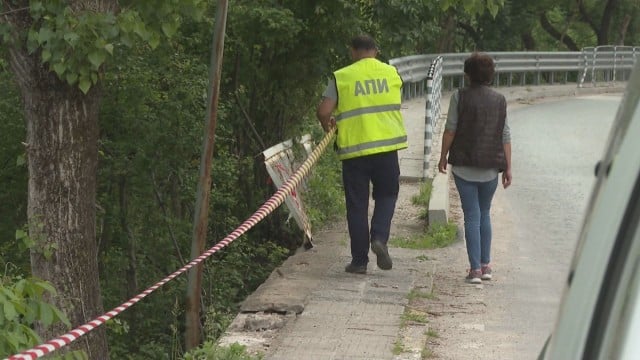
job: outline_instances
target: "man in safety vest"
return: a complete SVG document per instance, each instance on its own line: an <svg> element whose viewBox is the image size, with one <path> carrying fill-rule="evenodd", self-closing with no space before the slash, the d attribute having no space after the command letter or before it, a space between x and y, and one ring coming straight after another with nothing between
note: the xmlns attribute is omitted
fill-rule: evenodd
<svg viewBox="0 0 640 360"><path fill-rule="evenodd" d="M385 271L393 268L387 246L391 223L398 195L400 171L397 150L407 148L407 137L400 110L402 81L395 67L384 63L376 59L378 51L374 39L367 35L353 37L350 44L353 63L334 72L323 94L323 98L317 109L317 116L325 132L337 126L337 152L342 164L342 173L346 204L348 228L351 241L352 260L345 268L345 272L363 274L367 271L369 245L377 257L377 266ZM368 215L370 182L373 186L372 195L375 203L370 229Z"/></svg>

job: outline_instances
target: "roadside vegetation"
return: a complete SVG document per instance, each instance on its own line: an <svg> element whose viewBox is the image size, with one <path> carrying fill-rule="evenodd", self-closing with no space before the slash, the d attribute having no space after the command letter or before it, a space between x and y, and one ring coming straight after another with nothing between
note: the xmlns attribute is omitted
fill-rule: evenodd
<svg viewBox="0 0 640 360"><path fill-rule="evenodd" d="M390 239L390 246L419 250L427 250L445 247L450 245L456 241L458 228L454 222L429 224L428 219L428 208L432 190L432 181L426 181L421 184L418 194L412 196L412 204L420 207L420 216L425 222L426 226L424 232L410 236ZM426 360L434 356L428 345L429 339L438 337L436 330L428 328L428 314L427 310L429 302L438 298L433 287L414 287L407 296L409 302L401 319L401 328L408 326L426 326L424 333L426 341L420 352L420 360ZM416 350L408 349L403 343L401 335L394 344L393 354L398 355ZM428 254L421 254L417 256L417 261L429 261Z"/></svg>
<svg viewBox="0 0 640 360"><path fill-rule="evenodd" d="M390 239L389 244L395 247L414 249L432 249L445 247L455 242L457 235L457 226L454 222L449 222L445 224L438 223L430 224L428 220L428 208L432 190L432 182L429 180L422 183L420 187L419 193L412 197L412 203L420 207L420 217L425 220L426 228L424 232L407 237L397 237Z"/></svg>
<svg viewBox="0 0 640 360"><path fill-rule="evenodd" d="M58 1L18 0L0 3L0 270L1 281L0 310L0 358L48 339L117 306L189 262L205 114L207 109L211 52L217 0ZM513 0L383 1L358 0L278 1L247 0L229 2L218 107L206 247L212 247L247 218L275 192L260 155L268 147L309 132L317 142L323 135L313 113L331 72L351 62L345 43L356 33L368 32L378 39L381 61L409 55L476 51L575 51L587 46L640 43L640 15L636 0L570 2ZM215 359L213 344L235 316L240 302L302 244L303 235L282 205L258 225L203 263L201 312L202 346L193 348L185 342L186 277L179 277L88 336L89 340L73 342L69 349L115 359ZM305 205L314 230L344 215L339 162L329 148L306 182ZM453 224L434 225L413 239L393 239L391 245L425 250L445 246L455 239ZM414 201L428 205L430 183ZM81 125L85 133L77 134L67 131ZM85 171L72 177L70 168ZM47 190L33 187L49 183ZM244 356L238 348L232 356ZM69 286L80 291L68 294Z"/></svg>

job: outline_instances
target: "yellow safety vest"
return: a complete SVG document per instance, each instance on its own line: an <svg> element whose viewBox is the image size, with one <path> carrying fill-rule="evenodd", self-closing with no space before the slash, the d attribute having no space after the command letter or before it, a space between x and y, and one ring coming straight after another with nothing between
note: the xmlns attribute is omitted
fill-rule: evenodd
<svg viewBox="0 0 640 360"><path fill-rule="evenodd" d="M395 68L374 58L365 58L334 72L338 96L338 102L335 114L337 129L337 139L338 155L340 160L402 149L407 148L407 137L400 110L401 106L401 91L402 81Z"/></svg>

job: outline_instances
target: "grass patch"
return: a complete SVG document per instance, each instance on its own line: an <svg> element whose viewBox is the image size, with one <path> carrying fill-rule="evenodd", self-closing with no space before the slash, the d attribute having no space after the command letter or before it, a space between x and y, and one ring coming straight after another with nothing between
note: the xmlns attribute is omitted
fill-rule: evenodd
<svg viewBox="0 0 640 360"><path fill-rule="evenodd" d="M409 323L425 324L428 322L426 314L414 310L410 310L408 311L404 311L406 312L402 315L401 322L401 326L404 327Z"/></svg>
<svg viewBox="0 0 640 360"><path fill-rule="evenodd" d="M419 195L414 195L411 199L413 204L423 206L423 207L420 211L420 219L428 219L428 207L432 191L432 180L427 181L422 183L420 188Z"/></svg>
<svg viewBox="0 0 640 360"><path fill-rule="evenodd" d="M431 260L428 256L424 255L420 255L415 258L419 261L427 261Z"/></svg>
<svg viewBox="0 0 640 360"><path fill-rule="evenodd" d="M405 346L404 345L400 339L397 339L394 343L394 348L393 346L392 352L394 355L398 355L402 354L405 350Z"/></svg>
<svg viewBox="0 0 640 360"><path fill-rule="evenodd" d="M228 347L216 345L212 342L208 341L199 347L188 352L183 358L183 360L261 360L265 357L261 354L253 355L247 353L246 346L236 343L232 344Z"/></svg>
<svg viewBox="0 0 640 360"><path fill-rule="evenodd" d="M394 238L390 240L389 244L396 247L412 249L432 249L445 247L455 242L457 234L457 225L451 222L447 224L433 224L427 229L426 233L417 235L410 238Z"/></svg>
<svg viewBox="0 0 640 360"><path fill-rule="evenodd" d="M427 337L428 336L434 338L439 338L439 335L436 330L430 329L426 332Z"/></svg>
<svg viewBox="0 0 640 360"><path fill-rule="evenodd" d="M420 189L419 193L418 195L414 195L411 199L413 204L415 205L419 205L428 206L432 190L432 180L428 180L428 181L422 183Z"/></svg>
<svg viewBox="0 0 640 360"><path fill-rule="evenodd" d="M409 301L412 301L416 299L434 299L435 295L431 292L425 292L420 290L416 288L413 288L407 297Z"/></svg>
<svg viewBox="0 0 640 360"><path fill-rule="evenodd" d="M432 358L435 356L432 351L428 348L424 348L421 352L421 359L424 360Z"/></svg>

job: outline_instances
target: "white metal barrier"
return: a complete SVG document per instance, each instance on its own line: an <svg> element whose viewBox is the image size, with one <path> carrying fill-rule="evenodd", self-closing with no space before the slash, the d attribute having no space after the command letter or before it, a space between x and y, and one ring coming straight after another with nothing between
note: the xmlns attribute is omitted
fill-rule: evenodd
<svg viewBox="0 0 640 360"><path fill-rule="evenodd" d="M429 166L428 161L433 139L433 131L440 117L441 109L442 69L442 56L438 56L432 61L427 74L427 98L425 108L425 132L424 147L423 170L423 180L427 178L427 173Z"/></svg>

